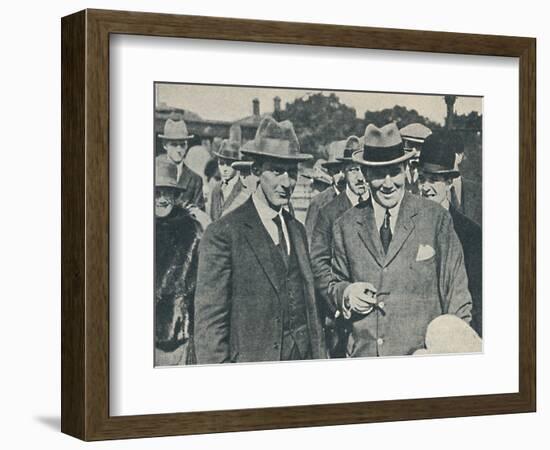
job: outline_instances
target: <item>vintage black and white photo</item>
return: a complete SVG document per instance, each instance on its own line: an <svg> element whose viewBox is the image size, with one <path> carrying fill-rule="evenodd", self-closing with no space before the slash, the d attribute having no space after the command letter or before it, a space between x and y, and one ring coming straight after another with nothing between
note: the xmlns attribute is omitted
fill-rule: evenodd
<svg viewBox="0 0 550 450"><path fill-rule="evenodd" d="M155 366L398 356L482 352L482 136L483 98L461 94L402 93L249 86L211 85L155 82L154 133L155 201L154 205L155 255L154 342Z"/></svg>

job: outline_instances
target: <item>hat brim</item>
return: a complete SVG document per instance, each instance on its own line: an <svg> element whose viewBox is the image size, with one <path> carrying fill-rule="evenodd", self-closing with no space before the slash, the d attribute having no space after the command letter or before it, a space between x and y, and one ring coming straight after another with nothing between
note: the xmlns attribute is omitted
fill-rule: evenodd
<svg viewBox="0 0 550 450"><path fill-rule="evenodd" d="M246 155L250 155L252 157L263 157L288 161L300 162L309 160L313 158L313 155L309 154L302 153L298 153L293 155L284 155L266 152L262 152L254 150L247 150L241 149L241 153Z"/></svg>
<svg viewBox="0 0 550 450"><path fill-rule="evenodd" d="M168 136L161 134L160 133L159 138L167 140L174 140L178 141L185 140L190 140L194 138L195 137L194 135L190 135L183 137L178 137Z"/></svg>
<svg viewBox="0 0 550 450"><path fill-rule="evenodd" d="M181 190L183 189L176 184L171 184L164 182L159 182L155 184L155 188L161 188L159 187L166 188L171 188L177 190Z"/></svg>
<svg viewBox="0 0 550 450"><path fill-rule="evenodd" d="M222 159L230 160L235 162L240 161L240 158L237 158L225 155L219 153L214 151L213 154L215 156L219 158L224 158Z"/></svg>
<svg viewBox="0 0 550 450"><path fill-rule="evenodd" d="M362 165L373 167L378 167L391 165L403 162L417 155L417 151L408 151L401 156L392 160L384 161L368 161L363 159L363 152L356 152L352 157L352 161L358 163Z"/></svg>
<svg viewBox="0 0 550 450"><path fill-rule="evenodd" d="M336 161L329 161L322 163L321 164L322 167L327 168L335 167L343 165L346 162L342 160L341 161L338 157Z"/></svg>
<svg viewBox="0 0 550 450"><path fill-rule="evenodd" d="M460 172L455 170L428 170L419 166L419 170L425 173L431 174L434 175L443 175L447 176L451 178L456 178L460 176Z"/></svg>

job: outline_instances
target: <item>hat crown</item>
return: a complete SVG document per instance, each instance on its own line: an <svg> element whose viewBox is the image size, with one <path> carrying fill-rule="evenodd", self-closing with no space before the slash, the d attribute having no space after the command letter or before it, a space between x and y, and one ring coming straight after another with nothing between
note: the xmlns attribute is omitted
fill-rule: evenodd
<svg viewBox="0 0 550 450"><path fill-rule="evenodd" d="M346 142L344 139L339 141L334 141L329 144L327 150L328 158L325 163L341 163L340 159L344 156Z"/></svg>
<svg viewBox="0 0 550 450"><path fill-rule="evenodd" d="M240 160L240 144L235 141L231 141L227 139L224 139L221 144L217 152L215 152L215 155L222 158L234 160Z"/></svg>
<svg viewBox="0 0 550 450"><path fill-rule="evenodd" d="M164 129L164 133L159 137L166 139L186 139L190 137L188 131L186 124L183 119L179 120L168 119L165 124Z"/></svg>
<svg viewBox="0 0 550 450"><path fill-rule="evenodd" d="M155 179L155 187L177 187L177 166L173 163L164 158L160 157L156 159L155 170L156 174Z"/></svg>
<svg viewBox="0 0 550 450"><path fill-rule="evenodd" d="M243 148L243 153L259 156L300 161L311 159L313 155L300 153L300 145L293 126L291 122L287 120L280 122L275 121L272 117L266 117L261 122L255 135L253 148Z"/></svg>
<svg viewBox="0 0 550 450"><path fill-rule="evenodd" d="M426 169L429 165L430 170L445 171L453 171L456 157L453 145L454 138L454 134L446 130L442 130L440 131L436 131L426 138L423 145L422 152L419 159L420 166Z"/></svg>
<svg viewBox="0 0 550 450"><path fill-rule="evenodd" d="M345 146L344 150L343 155L344 158L351 158L353 154L354 153L362 149L362 145L361 140L360 138L354 135L350 136L345 142Z"/></svg>
<svg viewBox="0 0 550 450"><path fill-rule="evenodd" d="M428 136L432 134L432 132L429 128L424 125L420 123L412 123L407 125L399 130L401 135L403 139L410 139L416 141L421 141L425 140Z"/></svg>
<svg viewBox="0 0 550 450"><path fill-rule="evenodd" d="M392 122L380 128L376 127L374 124L370 124L365 128L364 144L366 147L381 148L379 149L397 146L402 144L402 139L396 124Z"/></svg>

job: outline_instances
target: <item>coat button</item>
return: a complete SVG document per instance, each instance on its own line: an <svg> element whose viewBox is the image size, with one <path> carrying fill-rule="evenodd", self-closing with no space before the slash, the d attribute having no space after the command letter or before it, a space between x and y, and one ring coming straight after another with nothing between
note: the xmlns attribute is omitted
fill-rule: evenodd
<svg viewBox="0 0 550 450"><path fill-rule="evenodd" d="M378 338L377 340L377 344L379 345L383 345L384 341L382 338Z"/></svg>

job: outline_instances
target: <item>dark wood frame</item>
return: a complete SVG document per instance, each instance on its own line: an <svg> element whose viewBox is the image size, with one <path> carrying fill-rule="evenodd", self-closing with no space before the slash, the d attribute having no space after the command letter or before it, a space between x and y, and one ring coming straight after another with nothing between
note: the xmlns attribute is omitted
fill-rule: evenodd
<svg viewBox="0 0 550 450"><path fill-rule="evenodd" d="M87 440L174 435L313 426L509 413L536 411L536 402L536 66L536 40L532 38L481 35L343 26L98 10L86 10L62 18L62 371L62 432ZM519 104L520 126L519 143L520 154L519 219L520 258L519 263L519 393L433 398L220 411L109 417L109 59L109 36L114 33L153 36L177 37L360 48L515 57L519 58L520 99Z"/></svg>

